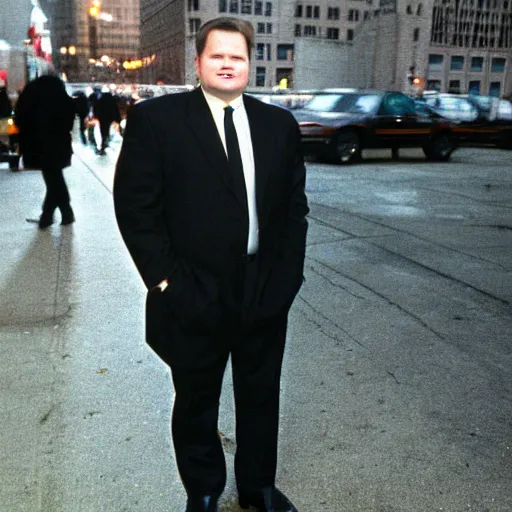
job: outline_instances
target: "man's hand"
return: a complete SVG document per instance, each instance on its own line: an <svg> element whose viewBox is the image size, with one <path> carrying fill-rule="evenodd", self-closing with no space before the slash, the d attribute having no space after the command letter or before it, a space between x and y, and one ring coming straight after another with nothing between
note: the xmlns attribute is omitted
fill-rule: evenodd
<svg viewBox="0 0 512 512"><path fill-rule="evenodd" d="M167 279L162 280L159 284L155 286L155 288L159 288L162 293L164 292L167 287L168 287L169 283Z"/></svg>

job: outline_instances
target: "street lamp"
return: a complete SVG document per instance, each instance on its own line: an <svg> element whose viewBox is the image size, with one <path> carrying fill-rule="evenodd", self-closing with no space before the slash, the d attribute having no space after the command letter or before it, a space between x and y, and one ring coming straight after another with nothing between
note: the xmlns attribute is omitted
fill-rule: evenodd
<svg viewBox="0 0 512 512"><path fill-rule="evenodd" d="M70 70L75 75L78 71L78 64L76 59L77 55L77 49L73 44L68 46L61 46L59 50L60 56L61 70L63 74L67 80Z"/></svg>

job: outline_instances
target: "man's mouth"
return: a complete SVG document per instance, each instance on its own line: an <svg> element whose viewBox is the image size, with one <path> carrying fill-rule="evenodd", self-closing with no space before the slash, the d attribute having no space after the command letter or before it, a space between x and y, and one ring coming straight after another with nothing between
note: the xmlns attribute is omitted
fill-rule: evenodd
<svg viewBox="0 0 512 512"><path fill-rule="evenodd" d="M217 75L220 77L223 78L233 78L233 75L228 73L221 73Z"/></svg>

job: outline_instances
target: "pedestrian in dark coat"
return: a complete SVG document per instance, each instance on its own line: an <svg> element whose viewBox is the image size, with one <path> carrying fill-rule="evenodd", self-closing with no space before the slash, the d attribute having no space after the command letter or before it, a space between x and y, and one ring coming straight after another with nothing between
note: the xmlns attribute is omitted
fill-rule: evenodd
<svg viewBox="0 0 512 512"><path fill-rule="evenodd" d="M0 118L6 118L11 116L12 110L12 105L7 93L6 87L0 87Z"/></svg>
<svg viewBox="0 0 512 512"><path fill-rule="evenodd" d="M108 146L110 135L110 129L113 122L120 123L121 119L119 108L115 98L110 92L102 92L98 95L97 93L93 96L91 101L94 117L98 119L100 127L100 131L102 140L101 149L97 152L100 154L105 154L105 150Z"/></svg>
<svg viewBox="0 0 512 512"><path fill-rule="evenodd" d="M87 144L86 129L86 119L89 113L89 103L87 97L83 91L77 91L73 97L76 113L79 119L79 128L82 142L84 145Z"/></svg>
<svg viewBox="0 0 512 512"><path fill-rule="evenodd" d="M63 169L71 164L72 148L71 131L73 127L75 115L75 107L72 99L67 93L63 82L56 76L46 75L38 78L27 84L19 97L15 110L15 121L20 131L20 151L23 157L25 168L41 169L46 186L46 193L39 222L39 229L45 229L53 223L54 211L59 207L63 226L72 223L75 219L70 203L69 193L63 174Z"/></svg>

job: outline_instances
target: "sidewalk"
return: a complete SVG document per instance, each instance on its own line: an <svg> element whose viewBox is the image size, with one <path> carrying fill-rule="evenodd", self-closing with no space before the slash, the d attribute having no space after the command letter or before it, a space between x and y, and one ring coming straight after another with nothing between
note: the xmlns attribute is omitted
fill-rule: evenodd
<svg viewBox="0 0 512 512"><path fill-rule="evenodd" d="M25 217L38 217L44 190L43 180L39 172L26 171L18 173L0 169L0 239L2 259L0 266L0 372L2 376L0 390L0 512L72 512L138 510L157 511L184 510L184 494L176 477L169 440L170 382L166 369L143 344L143 288L118 233L108 184L112 174L112 165L102 176L102 164L95 165L96 175L83 164L78 156L88 157L89 150L78 147L71 167L65 171L77 220L74 225L64 227L56 224L46 231L39 231L36 224L26 223ZM89 164L98 158L90 152Z"/></svg>
<svg viewBox="0 0 512 512"><path fill-rule="evenodd" d="M282 382L280 457L277 482L302 512L510 512L512 508L511 350L512 330L511 310L512 182L508 152L470 153L465 161L463 151L456 164L372 163L342 169L317 165L311 174L308 192L311 204L306 281L292 309ZM76 144L72 167L65 170L77 222L64 228L57 223L44 232L24 219L38 216L45 187L40 172L0 170L0 469L0 512L184 512L185 495L177 476L169 433L172 391L168 370L143 343L144 289L116 228L111 193L115 150L103 158ZM233 479L234 425L230 375L227 371L221 405L220 425L227 459L228 483L220 512L239 512ZM411 209L407 197L421 190L413 205L417 215L390 215L389 210Z"/></svg>
<svg viewBox="0 0 512 512"><path fill-rule="evenodd" d="M143 321L145 290L118 232L114 217L111 190L117 150L116 145L104 157L95 155L92 149L74 143L73 165L65 173L77 221L71 226L61 226L56 213L56 224L44 232L25 220L26 216L37 218L44 193L43 181L39 171L10 172L0 168L0 243L2 258L0 266L0 439L0 512L184 512L186 497L177 475L170 435L171 396L172 387L167 369L144 344ZM238 511L233 473L234 445L234 418L230 375L227 371L223 392L220 423L228 467L228 482L221 505L221 511Z"/></svg>

